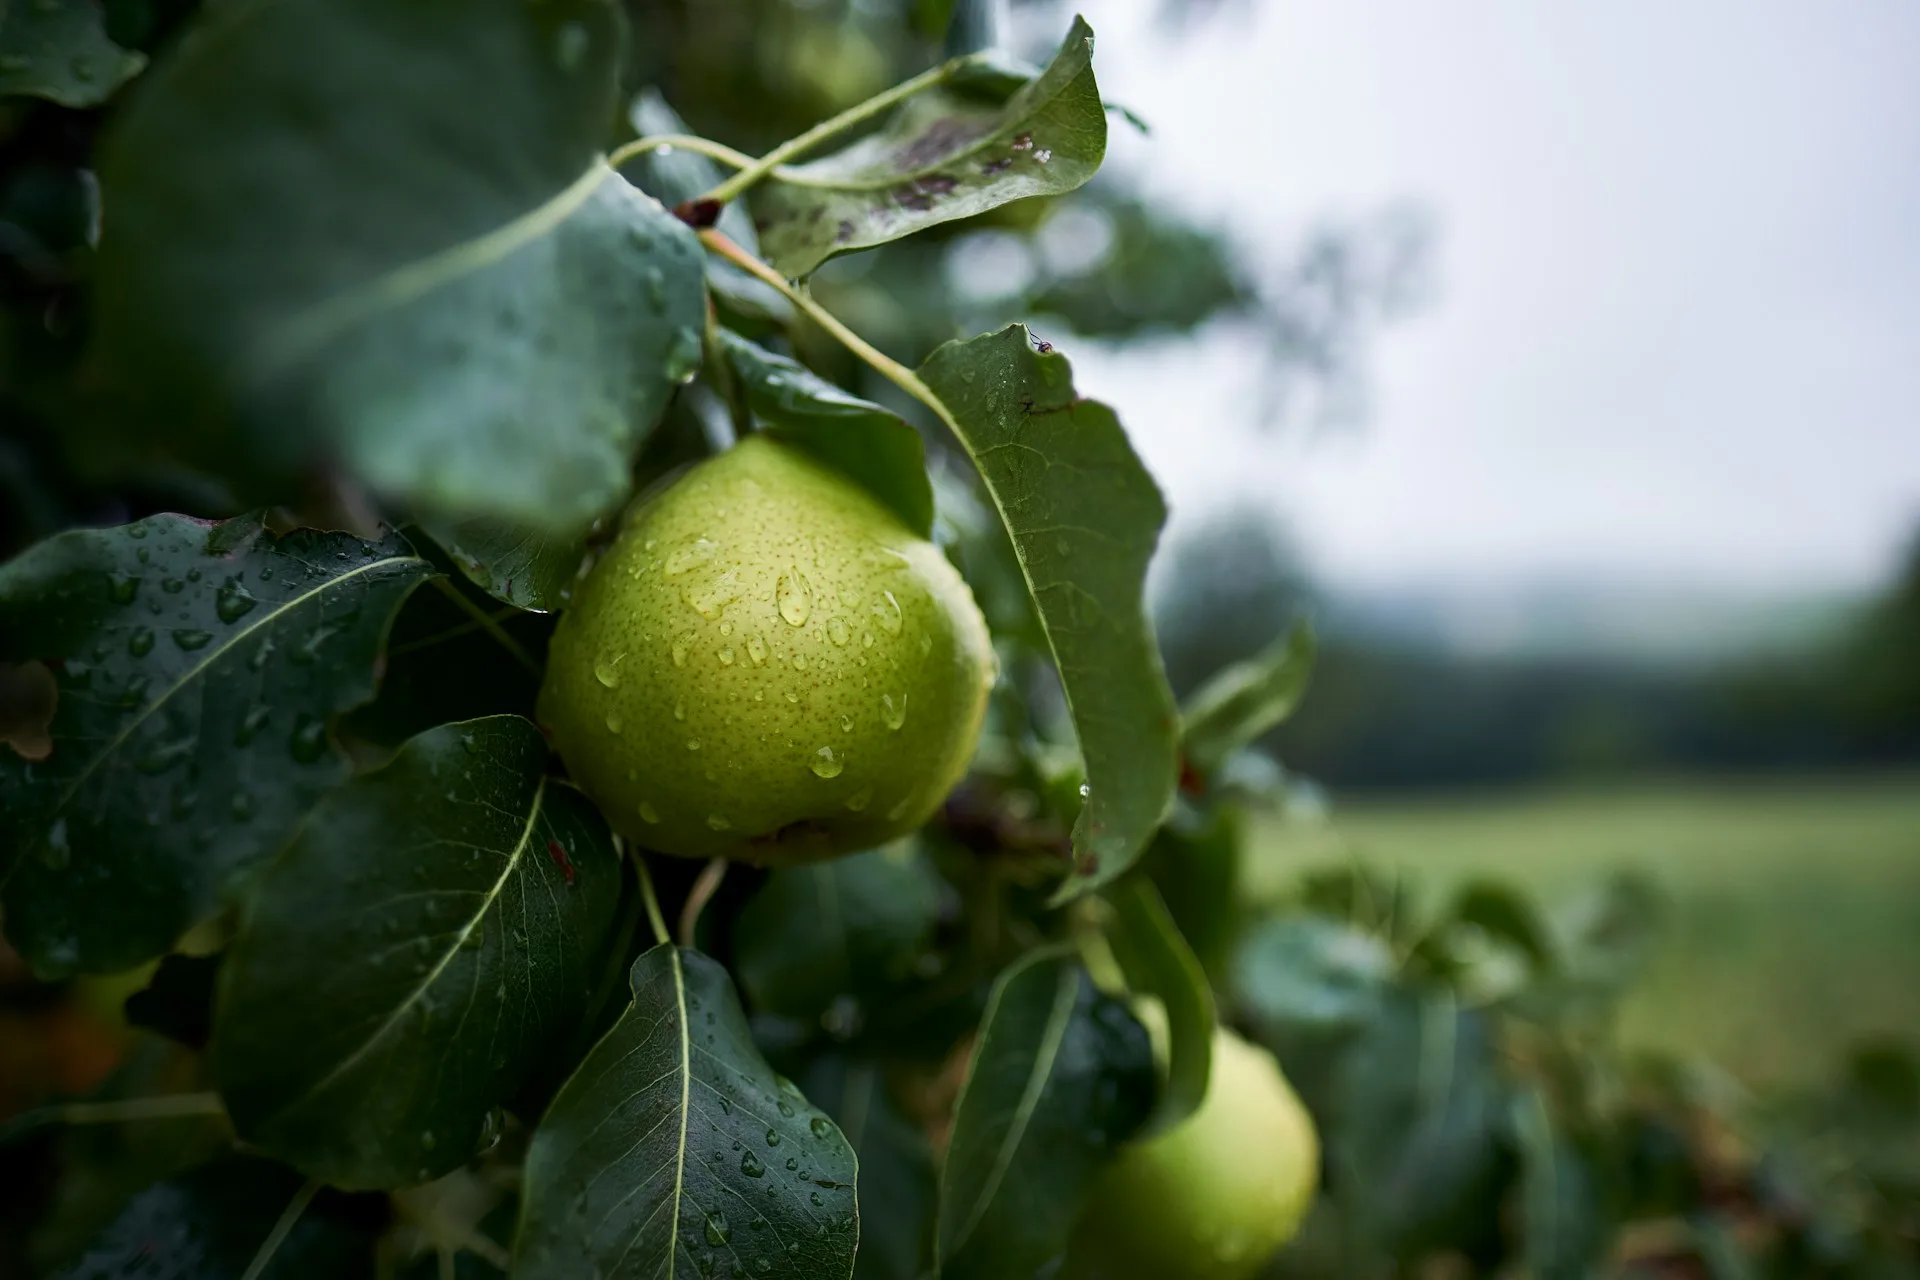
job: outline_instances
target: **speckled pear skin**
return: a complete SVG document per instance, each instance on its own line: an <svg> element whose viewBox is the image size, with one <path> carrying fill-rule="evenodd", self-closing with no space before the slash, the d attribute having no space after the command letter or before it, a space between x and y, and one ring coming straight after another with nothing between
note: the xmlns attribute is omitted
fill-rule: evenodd
<svg viewBox="0 0 1920 1280"><path fill-rule="evenodd" d="M1319 1145L1314 1123L1270 1053L1223 1029L1215 1030L1209 1086L1201 1106L1182 1125L1124 1148L1102 1173L1071 1236L1062 1273L1064 1280L1249 1280L1262 1272L1275 1252L1298 1232L1319 1183Z"/></svg>
<svg viewBox="0 0 1920 1280"><path fill-rule="evenodd" d="M754 434L629 510L621 532L578 589L554 635L537 713L576 782L601 805L613 827L643 847L672 854L787 865L871 848L922 825L962 777L976 745L996 667L988 631L969 589L948 561L863 489L791 446Z"/></svg>

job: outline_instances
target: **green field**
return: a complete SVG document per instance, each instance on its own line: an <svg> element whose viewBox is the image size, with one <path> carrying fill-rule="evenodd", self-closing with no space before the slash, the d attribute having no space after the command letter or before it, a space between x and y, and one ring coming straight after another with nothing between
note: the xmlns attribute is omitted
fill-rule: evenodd
<svg viewBox="0 0 1920 1280"><path fill-rule="evenodd" d="M1506 876L1549 895L1572 891L1614 868L1635 867L1651 873L1668 893L1665 935L1644 982L1626 1009L1622 1029L1626 1043L1703 1051L1752 1083L1798 1080L1831 1064L1835 1048L1862 1034L1895 1033L1920 1045L1920 775L1866 779L1653 785L1604 790L1490 793L1445 799L1340 803L1325 828L1274 825L1263 840L1262 877L1285 877L1305 864L1350 857L1400 868L1418 885L1436 890L1467 873Z"/></svg>

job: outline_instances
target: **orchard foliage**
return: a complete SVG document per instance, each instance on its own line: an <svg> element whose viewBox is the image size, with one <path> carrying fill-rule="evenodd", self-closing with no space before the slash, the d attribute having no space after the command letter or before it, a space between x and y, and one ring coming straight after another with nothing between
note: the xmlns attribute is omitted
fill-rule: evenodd
<svg viewBox="0 0 1920 1280"><path fill-rule="evenodd" d="M1041 67L973 46L985 5L868 5L865 26L773 4L761 16L788 61L770 89L742 50L755 28L734 5L618 7L607 0L226 0L216 4L11 0L0 7L0 124L14 167L5 180L5 562L0 587L0 925L41 992L110 991L138 1032L113 1075L87 1099L23 1113L0 1132L14 1177L0 1217L0 1262L64 1275L351 1276L1023 1277L1055 1274L1099 1177L1129 1145L1178 1128L1207 1099L1217 1027L1229 1024L1276 1055L1320 1128L1317 1207L1268 1275L1411 1275L1430 1265L1537 1274L1895 1274L1912 1265L1916 1175L1885 1136L1917 1123L1913 1065L1890 1051L1862 1056L1845 1086L1776 1119L1877 1154L1845 1165L1756 1161L1693 1075L1621 1060L1604 1032L1650 932L1650 895L1626 881L1554 914L1491 883L1432 908L1363 869L1251 880L1253 822L1300 807L1296 781L1253 747L1306 691L1313 642L1297 629L1175 706L1142 601L1165 507L1112 409L1083 394L1063 353L955 292L934 257L971 235L1030 236L1078 199L1107 218L1108 256L1034 281L1033 305L1082 333L1119 337L1237 312L1301 338L1224 242L1093 178L1110 122L1081 20ZM839 472L961 570L992 629L1001 672L970 773L923 828L879 849L777 870L673 860L626 841L556 762L533 714L550 635L631 501L754 431ZM1169 1223L1171 1252L1205 1275L1240 1237ZM675 106L758 155L696 135Z"/></svg>

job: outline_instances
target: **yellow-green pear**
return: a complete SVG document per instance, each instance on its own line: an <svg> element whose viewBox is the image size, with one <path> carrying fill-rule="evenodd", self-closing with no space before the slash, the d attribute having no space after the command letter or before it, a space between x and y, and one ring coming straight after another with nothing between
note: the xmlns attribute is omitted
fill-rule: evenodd
<svg viewBox="0 0 1920 1280"><path fill-rule="evenodd" d="M1276 1250L1296 1233L1309 1207L1318 1180L1319 1144L1312 1120L1269 1053L1220 1028L1214 1036L1209 1086L1201 1106L1180 1126L1125 1148L1098 1179L1071 1237L1063 1274L1072 1280L1245 1280L1260 1273Z"/></svg>
<svg viewBox="0 0 1920 1280"><path fill-rule="evenodd" d="M867 491L792 445L754 434L630 509L621 532L577 590L553 637L538 713L575 780L600 804L614 828L648 849L692 857L719 856L771 864L795 863L873 847L923 824L963 775L978 738L996 665L987 629L970 591L950 563Z"/></svg>

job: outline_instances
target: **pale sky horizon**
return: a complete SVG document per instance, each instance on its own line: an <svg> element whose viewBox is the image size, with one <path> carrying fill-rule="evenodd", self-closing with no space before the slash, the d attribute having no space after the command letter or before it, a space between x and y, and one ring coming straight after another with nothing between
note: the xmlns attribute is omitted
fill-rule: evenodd
<svg viewBox="0 0 1920 1280"><path fill-rule="evenodd" d="M1540 5L1527 0L1250 0L1170 39L1141 0L1085 0L1103 92L1151 121L1150 138L1115 123L1108 162L1203 221L1228 226L1258 252L1283 250L1310 221L1414 200L1437 215L1436 298L1423 313L1380 332L1366 367L1372 412L1357 432L1262 434L1251 425L1255 377L1230 334L1115 353L1085 342L1072 345L1080 391L1114 403L1173 504L1176 533L1228 499L1272 502L1327 580L1359 586L1517 582L1560 576L1789 592L1866 586L1884 577L1920 515L1920 9L1901 0L1681 0L1665 5Z"/></svg>

